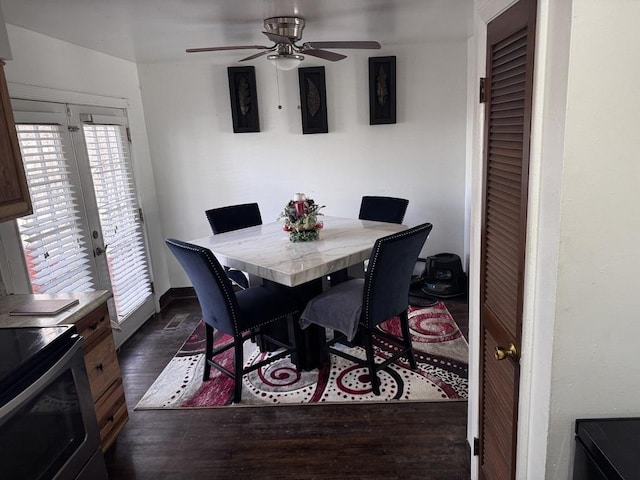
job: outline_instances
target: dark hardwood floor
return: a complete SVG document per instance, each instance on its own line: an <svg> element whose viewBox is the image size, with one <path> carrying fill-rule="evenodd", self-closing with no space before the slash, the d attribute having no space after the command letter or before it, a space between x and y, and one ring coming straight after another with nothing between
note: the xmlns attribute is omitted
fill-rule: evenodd
<svg viewBox="0 0 640 480"><path fill-rule="evenodd" d="M119 357L129 411L129 421L116 442L105 455L110 480L211 479L439 479L446 480L469 479L469 449L466 439L467 402L317 405L269 407L230 407L215 409L133 411L134 407L194 328L201 316L196 299L175 300L159 315L147 322L120 350ZM445 302L466 337L468 332L467 302L458 300ZM164 328L175 314L190 313L189 317L177 328L172 330Z"/></svg>

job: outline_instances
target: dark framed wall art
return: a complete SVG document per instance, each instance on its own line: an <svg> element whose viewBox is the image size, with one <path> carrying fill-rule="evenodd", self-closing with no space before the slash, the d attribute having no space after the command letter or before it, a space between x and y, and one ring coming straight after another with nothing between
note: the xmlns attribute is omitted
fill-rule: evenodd
<svg viewBox="0 0 640 480"><path fill-rule="evenodd" d="M388 56L386 57L369 57L369 84L370 124L389 124L396 123L396 56Z"/></svg>
<svg viewBox="0 0 640 480"><path fill-rule="evenodd" d="M325 71L323 66L318 67L298 68L300 93L300 100L302 119L302 126L303 134L328 133L326 98Z"/></svg>
<svg viewBox="0 0 640 480"><path fill-rule="evenodd" d="M258 105L256 85L255 70L254 66L247 66L245 67L228 67L228 75L230 94L233 129L234 133L260 132Z"/></svg>

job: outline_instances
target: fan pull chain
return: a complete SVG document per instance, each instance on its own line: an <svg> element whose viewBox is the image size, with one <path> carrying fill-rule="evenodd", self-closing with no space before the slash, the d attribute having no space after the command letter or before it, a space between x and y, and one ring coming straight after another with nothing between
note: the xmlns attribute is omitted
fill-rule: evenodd
<svg viewBox="0 0 640 480"><path fill-rule="evenodd" d="M280 97L279 80L278 69L275 65L274 67L276 72L277 96L278 94L278 105L277 107L280 111L282 108Z"/></svg>

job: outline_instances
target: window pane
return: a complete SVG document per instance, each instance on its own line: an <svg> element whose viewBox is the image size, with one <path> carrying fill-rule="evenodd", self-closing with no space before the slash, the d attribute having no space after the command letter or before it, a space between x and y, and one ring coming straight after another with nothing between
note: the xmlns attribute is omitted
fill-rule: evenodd
<svg viewBox="0 0 640 480"><path fill-rule="evenodd" d="M135 191L128 155L128 146L123 137L123 130L121 126L85 124L83 128L94 187L102 233L106 248L106 254L118 320L121 321L129 315L151 295L151 290Z"/></svg>
<svg viewBox="0 0 640 480"><path fill-rule="evenodd" d="M78 217L78 205L76 193L70 181L68 159L63 148L61 126L54 125L18 124L16 127L34 211L31 215L17 219L33 293L80 292L94 290L87 248L83 241L82 227Z"/></svg>

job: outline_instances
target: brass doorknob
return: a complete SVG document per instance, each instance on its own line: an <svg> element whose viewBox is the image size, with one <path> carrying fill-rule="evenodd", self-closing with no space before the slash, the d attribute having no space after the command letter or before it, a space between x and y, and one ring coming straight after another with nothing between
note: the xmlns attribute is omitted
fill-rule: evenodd
<svg viewBox="0 0 640 480"><path fill-rule="evenodd" d="M518 354L517 350L514 344L510 344L508 347L496 346L495 351L495 358L498 360L503 360L508 357L513 358L511 359L516 359Z"/></svg>

